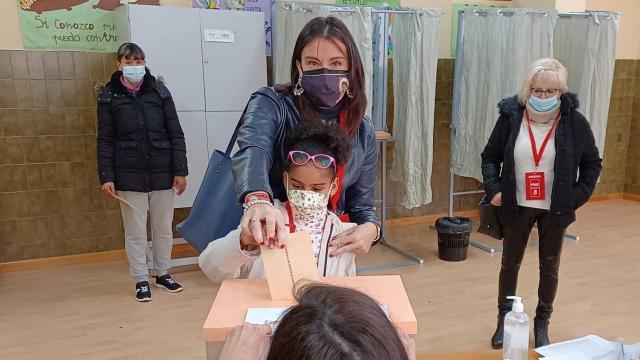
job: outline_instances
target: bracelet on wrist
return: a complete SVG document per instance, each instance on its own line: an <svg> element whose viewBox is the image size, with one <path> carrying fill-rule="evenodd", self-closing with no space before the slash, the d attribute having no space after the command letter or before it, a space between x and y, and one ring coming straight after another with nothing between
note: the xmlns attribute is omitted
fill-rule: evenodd
<svg viewBox="0 0 640 360"><path fill-rule="evenodd" d="M267 201L271 202L271 199L268 193L261 191L257 191L259 192L254 192L249 194L245 196L245 203L247 203L253 200L260 200Z"/></svg>
<svg viewBox="0 0 640 360"><path fill-rule="evenodd" d="M250 202L245 202L242 206L244 210L244 212L248 211L249 208L255 205L261 204L266 205L267 205L273 208L274 206L270 201L255 199L253 200L248 201Z"/></svg>
<svg viewBox="0 0 640 360"><path fill-rule="evenodd" d="M375 237L374 243L379 241L381 237L382 233L381 232L381 226L379 224L372 222L372 225L373 223L376 227L377 231L376 239Z"/></svg>

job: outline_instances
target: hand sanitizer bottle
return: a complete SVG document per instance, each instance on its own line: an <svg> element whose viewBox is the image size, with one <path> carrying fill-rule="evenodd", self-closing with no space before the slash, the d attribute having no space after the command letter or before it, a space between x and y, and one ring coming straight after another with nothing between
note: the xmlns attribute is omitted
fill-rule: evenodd
<svg viewBox="0 0 640 360"><path fill-rule="evenodd" d="M507 314L504 321L504 336L503 359L506 360L527 360L528 356L529 338L530 320L529 316L524 311L524 306L522 302L522 298L517 296L511 296L507 299L513 299L512 311Z"/></svg>

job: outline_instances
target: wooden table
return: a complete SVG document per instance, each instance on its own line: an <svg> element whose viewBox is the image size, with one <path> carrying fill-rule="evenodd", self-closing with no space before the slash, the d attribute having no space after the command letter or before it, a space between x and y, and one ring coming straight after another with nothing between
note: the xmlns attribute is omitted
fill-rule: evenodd
<svg viewBox="0 0 640 360"><path fill-rule="evenodd" d="M492 351L463 352L434 353L430 352L417 353L417 360L502 360L502 351L498 350ZM530 350L529 356L529 360L538 360L540 356L534 350Z"/></svg>

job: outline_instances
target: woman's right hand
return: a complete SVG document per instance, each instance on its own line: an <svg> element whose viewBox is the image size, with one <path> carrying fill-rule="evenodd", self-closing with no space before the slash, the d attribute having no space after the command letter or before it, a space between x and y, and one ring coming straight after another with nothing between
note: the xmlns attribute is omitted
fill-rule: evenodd
<svg viewBox="0 0 640 360"><path fill-rule="evenodd" d="M491 204L495 206L500 207L502 206L502 193L500 192L495 195L491 201Z"/></svg>
<svg viewBox="0 0 640 360"><path fill-rule="evenodd" d="M108 182L103 184L101 189L103 193L107 196L114 198L116 197L116 192L115 187L113 182Z"/></svg>
<svg viewBox="0 0 640 360"><path fill-rule="evenodd" d="M241 234L240 238L241 244L249 246L254 245L267 245L270 249L275 247L284 248L287 239L288 231L281 212L272 206L264 204L257 204L248 208L241 221Z"/></svg>

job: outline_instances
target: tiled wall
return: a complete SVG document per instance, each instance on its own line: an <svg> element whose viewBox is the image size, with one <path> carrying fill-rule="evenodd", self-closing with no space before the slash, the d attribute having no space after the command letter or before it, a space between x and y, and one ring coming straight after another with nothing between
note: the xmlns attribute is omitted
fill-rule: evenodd
<svg viewBox="0 0 640 360"><path fill-rule="evenodd" d="M94 86L109 77L115 65L115 59L112 54L57 52L0 51L0 262L63 255L77 254L123 248L122 229L118 205L101 195L96 170L96 124Z"/></svg>
<svg viewBox="0 0 640 360"><path fill-rule="evenodd" d="M123 248L122 228L118 205L101 194L96 172L96 149L95 85L106 80L114 69L115 60L113 54L0 51L0 262L119 249ZM597 193L604 194L626 191L640 195L640 142L632 140L640 138L640 61L617 60L605 152L604 169ZM392 218L445 213L448 203L450 130L454 59L439 59L437 72L433 172L432 179L433 203L410 211L400 206L401 192L396 183L388 183L388 216ZM479 200L480 195L456 197L455 210L474 209ZM473 179L457 178L457 190L476 190L480 185ZM175 214L175 224L188 216L188 209L178 209ZM393 117L392 110L393 98L390 90L389 124L392 129ZM393 145L389 144L388 169L393 155Z"/></svg>
<svg viewBox="0 0 640 360"><path fill-rule="evenodd" d="M630 138L627 156L626 178L624 191L631 194L640 195L640 141L637 140L640 139L640 60L636 60L635 62L634 85L635 83L634 90L630 92L634 95L632 109L632 114L630 117L630 125L628 133Z"/></svg>
<svg viewBox="0 0 640 360"><path fill-rule="evenodd" d="M634 100L637 96L640 82L636 81L637 74L636 70L637 60L617 60L615 65L614 78L610 103L604 154L603 169L599 184L596 189L596 194L600 195L605 194L620 193L625 191L625 184L628 180L626 176L630 169L627 162L630 145L637 143L629 132L634 114ZM636 112L636 117L640 113Z"/></svg>

